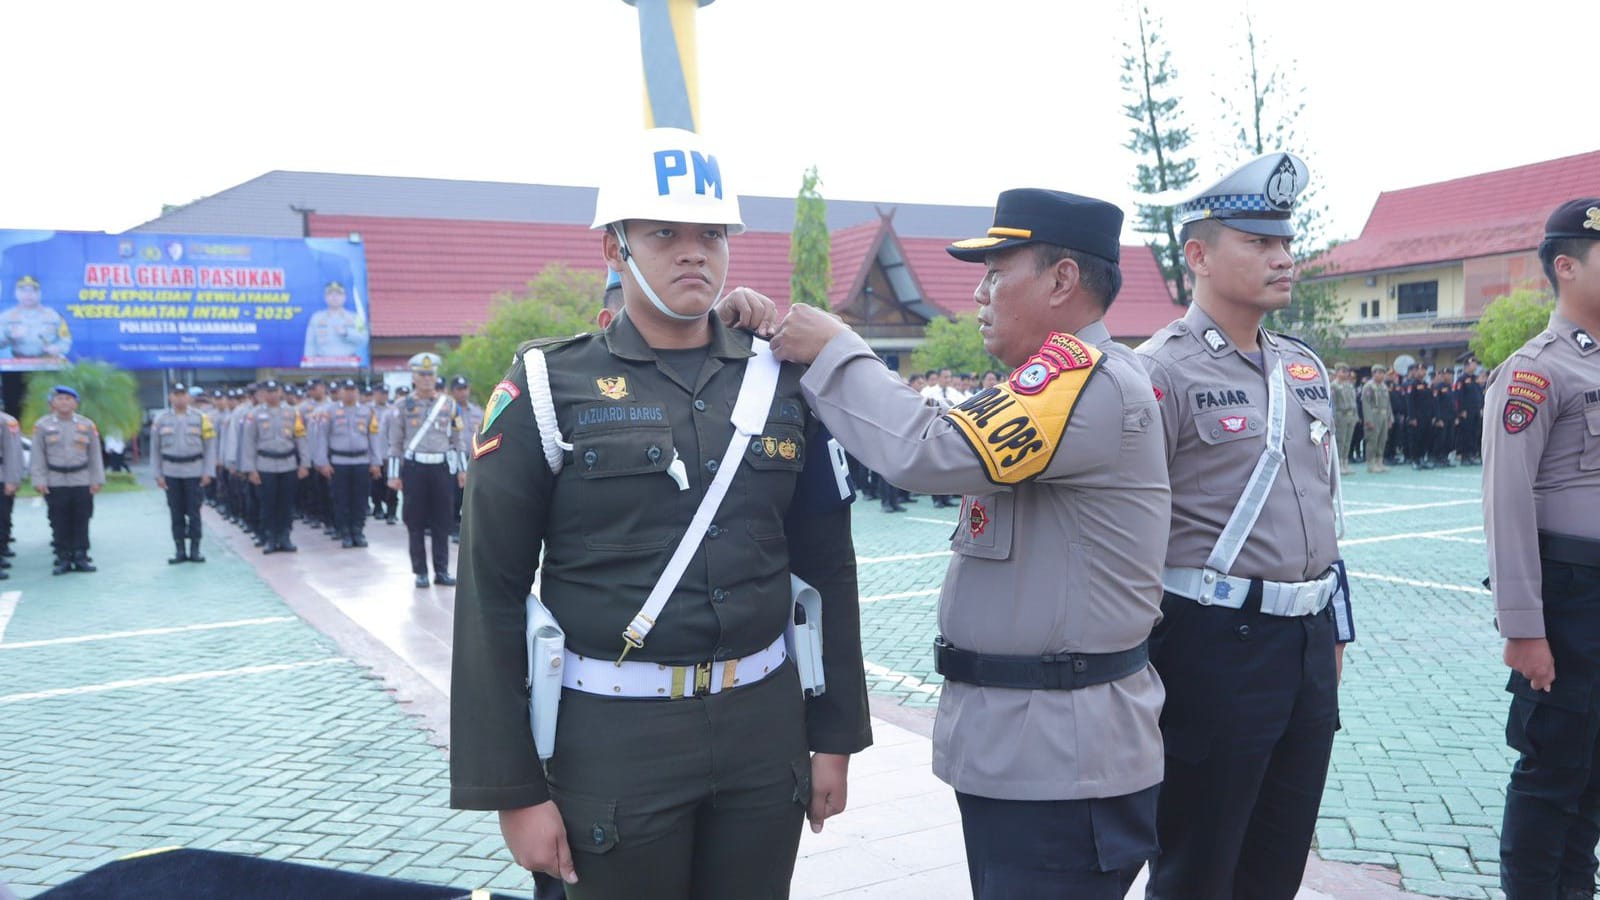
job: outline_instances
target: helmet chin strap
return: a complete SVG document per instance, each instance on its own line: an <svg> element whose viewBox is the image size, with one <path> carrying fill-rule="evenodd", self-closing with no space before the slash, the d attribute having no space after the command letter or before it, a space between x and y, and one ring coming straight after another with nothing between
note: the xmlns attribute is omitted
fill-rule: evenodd
<svg viewBox="0 0 1600 900"><path fill-rule="evenodd" d="M705 314L682 314L670 308L660 298L645 278L634 260L621 224L612 224L611 228L619 242L623 259L650 301L659 312L672 319L680 321L697 321L703 318ZM718 285L717 299L721 298L722 285Z"/></svg>

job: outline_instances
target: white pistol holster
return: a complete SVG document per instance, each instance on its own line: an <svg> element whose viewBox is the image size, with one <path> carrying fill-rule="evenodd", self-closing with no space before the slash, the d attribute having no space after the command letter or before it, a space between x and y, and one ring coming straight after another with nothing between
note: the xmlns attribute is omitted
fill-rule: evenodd
<svg viewBox="0 0 1600 900"><path fill-rule="evenodd" d="M527 683L530 691L529 720L538 756L542 760L547 760L554 754L558 708L562 690L562 669L565 653L565 634L553 615L535 595L530 593L526 600L526 640L528 667Z"/></svg>
<svg viewBox="0 0 1600 900"><path fill-rule="evenodd" d="M822 602L818 591L800 578L791 574L791 587L793 606L785 632L785 645L788 656L795 662L804 694L815 697L825 692L821 622Z"/></svg>

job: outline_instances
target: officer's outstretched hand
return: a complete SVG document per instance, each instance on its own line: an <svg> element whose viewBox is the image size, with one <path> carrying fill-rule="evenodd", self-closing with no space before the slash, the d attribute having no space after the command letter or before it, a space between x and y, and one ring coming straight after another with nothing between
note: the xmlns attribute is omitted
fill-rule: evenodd
<svg viewBox="0 0 1600 900"><path fill-rule="evenodd" d="M736 287L716 302L715 309L724 325L730 328L740 328L753 331L763 337L769 337L777 324L776 305L771 299L747 287Z"/></svg>
<svg viewBox="0 0 1600 900"><path fill-rule="evenodd" d="M1505 641L1503 658L1505 663L1528 679L1533 689L1548 692L1556 676L1554 661L1547 638L1510 638Z"/></svg>
<svg viewBox="0 0 1600 900"><path fill-rule="evenodd" d="M782 361L806 364L813 362L827 344L835 337L849 329L838 317L807 305L797 304L792 306L780 325L771 341L771 348L775 356Z"/></svg>
<svg viewBox="0 0 1600 900"><path fill-rule="evenodd" d="M812 792L807 814L813 833L820 833L827 818L845 810L847 799L847 775L850 756L843 754L819 753L812 755Z"/></svg>
<svg viewBox="0 0 1600 900"><path fill-rule="evenodd" d="M520 867L557 877L570 884L578 882L562 819L554 801L546 801L535 806L499 811L500 826L505 842L515 861Z"/></svg>

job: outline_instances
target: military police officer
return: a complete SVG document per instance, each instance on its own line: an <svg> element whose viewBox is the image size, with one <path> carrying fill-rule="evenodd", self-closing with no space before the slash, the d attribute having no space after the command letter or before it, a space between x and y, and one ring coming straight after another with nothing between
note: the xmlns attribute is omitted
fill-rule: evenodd
<svg viewBox="0 0 1600 900"><path fill-rule="evenodd" d="M1294 277L1292 209L1309 176L1304 161L1289 153L1271 153L1251 161L1179 206L1180 241L1196 290L1188 312L1140 346L1164 420L1172 493L1172 524L1164 574L1163 619L1151 638L1152 658L1169 692L1161 721L1167 761L1159 812L1161 855L1152 862L1149 898L1189 900L1294 897L1306 863L1336 727L1338 671L1344 642L1353 638L1337 541L1338 474L1328 373L1311 347L1260 327L1266 313L1289 305Z"/></svg>
<svg viewBox="0 0 1600 900"><path fill-rule="evenodd" d="M308 476L310 461L308 431L303 418L296 409L283 403L283 386L273 379L262 383L264 404L251 412L243 425L240 468L246 475L259 497L260 518L259 531L265 553L294 552L298 549L291 541L296 483Z"/></svg>
<svg viewBox="0 0 1600 900"><path fill-rule="evenodd" d="M1492 587L1512 698L1506 732L1509 745L1521 754L1510 776L1501 835L1501 881L1508 900L1592 897L1597 869L1595 850L1600 834L1600 553L1600 337L1600 197L1565 202L1548 218L1538 257L1556 293L1556 305L1546 327L1489 375L1483 435L1485 522Z"/></svg>
<svg viewBox="0 0 1600 900"><path fill-rule="evenodd" d="M170 409L157 416L151 427L151 451L153 472L157 486L166 492L175 551L168 564L206 562L200 547L202 528L200 512L202 490L211 482L217 456L217 433L211 418L190 405L191 396L186 385L175 383L170 390Z"/></svg>
<svg viewBox="0 0 1600 900"><path fill-rule="evenodd" d="M379 475L385 449L380 445L381 425L378 412L368 404L359 402L357 385L354 380L347 379L339 384L338 395L339 404L327 413L312 448L313 463L332 486L332 520L343 548L364 547L368 544L364 534L369 480Z"/></svg>
<svg viewBox="0 0 1600 900"><path fill-rule="evenodd" d="M439 355L421 352L410 359L414 393L397 404L388 432L387 454L389 486L403 495L402 517L408 530L410 558L417 588L428 587L428 554L424 536L432 536L433 583L448 586L457 584L449 569L450 534L453 516L453 486L465 485L466 434L461 408L452 397L438 389Z"/></svg>
<svg viewBox="0 0 1600 900"><path fill-rule="evenodd" d="M52 413L41 418L34 427L31 460L32 484L46 499L55 555L54 576L71 571L92 572L97 568L88 561L89 523L93 513L93 499L105 482L100 434L93 421L76 413L79 397L76 389L58 384L53 390L50 401Z"/></svg>
<svg viewBox="0 0 1600 900"><path fill-rule="evenodd" d="M1149 662L1147 639L1159 616L1160 578L1171 512L1161 420L1149 379L1132 351L1116 343L1101 319L1118 292L1121 212L1108 202L1056 191L1025 189L1002 192L988 236L959 242L948 250L959 259L987 265L975 294L985 349L1016 370L1006 383L985 389L950 409L929 404L881 363L866 343L829 315L794 306L773 340L779 358L814 361L800 384L820 418L866 466L912 491L964 493L941 597L935 663L945 682L934 731L933 772L953 787L960 805L972 891L976 898L1121 898L1156 847L1156 809L1162 762L1158 720L1164 689Z"/></svg>
<svg viewBox="0 0 1600 900"><path fill-rule="evenodd" d="M696 134L658 128L601 190L595 220L609 267L624 271L625 307L603 332L524 346L507 377L494 389L475 443L462 532L462 587L457 591L452 684L451 803L458 807L499 810L502 832L519 865L564 877L574 898L786 898L805 812L815 827L844 806L847 756L870 743L849 519L817 420L806 411L796 366L780 366L760 347L710 313L722 290L729 260L728 234L743 227L717 158ZM558 729L547 768L542 767L530 734L522 610L542 553L541 597L567 634ZM782 634L793 610L791 572L821 591L825 692L806 699Z"/></svg>

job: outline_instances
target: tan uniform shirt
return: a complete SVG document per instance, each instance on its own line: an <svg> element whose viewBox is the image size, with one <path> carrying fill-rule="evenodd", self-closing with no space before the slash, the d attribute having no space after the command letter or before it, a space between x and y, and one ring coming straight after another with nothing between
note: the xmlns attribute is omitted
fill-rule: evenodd
<svg viewBox="0 0 1600 900"><path fill-rule="evenodd" d="M1159 620L1160 571L1171 516L1160 419L1149 380L1130 350L1114 343L1098 321L1077 334L1105 355L1071 407L1065 430L1053 429L1053 454L1040 472L1012 483L997 483L952 416L993 405L999 388L982 391L953 413L929 404L884 367L860 338L850 333L830 341L800 383L810 402L831 433L861 462L899 487L932 494L965 494L940 599L939 628L951 645L988 654L1108 653L1138 646ZM1116 682L1070 691L1024 691L945 682L934 733L934 773L960 791L998 799L1047 800L1121 796L1149 787L1162 780L1163 754L1158 722L1165 691L1152 666ZM1000 424L989 436L1005 444L1026 430ZM1039 393L1060 408L1059 395Z"/></svg>
<svg viewBox="0 0 1600 900"><path fill-rule="evenodd" d="M240 469L244 472L280 473L291 471L310 464L310 450L307 430L303 418L294 407L281 404L276 407L264 405L251 411L243 424Z"/></svg>
<svg viewBox="0 0 1600 900"><path fill-rule="evenodd" d="M75 413L65 422L54 412L40 419L34 429L31 458L32 482L52 488L101 485L105 484L101 439L95 423L83 416Z"/></svg>
<svg viewBox="0 0 1600 900"><path fill-rule="evenodd" d="M181 415L170 409L158 416L151 426L152 440L151 450L153 475L158 478L195 478L215 472L217 447L216 432L210 417L191 407Z"/></svg>
<svg viewBox="0 0 1600 900"><path fill-rule="evenodd" d="M466 435L459 405L449 395L439 394L427 401L411 395L396 405L393 418L389 424L387 456L391 458L401 458L416 454L441 454L452 451L464 454L466 447ZM410 447L412 439L423 429L425 423L428 427L414 448ZM436 403L443 402L430 424L428 419Z"/></svg>
<svg viewBox="0 0 1600 900"><path fill-rule="evenodd" d="M1355 387L1351 383L1334 381L1329 388L1335 417L1340 421L1347 421L1353 423L1357 417L1357 400Z"/></svg>
<svg viewBox="0 0 1600 900"><path fill-rule="evenodd" d="M1384 424L1392 424L1393 418L1388 385L1375 379L1367 381L1361 388L1362 414L1364 423L1374 427Z"/></svg>
<svg viewBox="0 0 1600 900"><path fill-rule="evenodd" d="M382 464L383 450L380 440L382 428L380 413L369 404L357 403L349 406L335 406L328 413L313 442L312 455L314 465L320 467L332 465L355 465L372 466Z"/></svg>
<svg viewBox="0 0 1600 900"><path fill-rule="evenodd" d="M24 470L24 453L21 441L19 420L0 411L0 484L9 485L19 485L26 474Z"/></svg>
<svg viewBox="0 0 1600 900"><path fill-rule="evenodd" d="M1283 450L1285 457L1262 510L1229 574L1234 576L1284 582L1301 582L1321 577L1338 558L1333 474L1333 416L1326 372L1315 354L1296 341L1263 331L1259 340L1263 366L1246 357L1198 305L1192 305L1184 317L1167 326L1138 348L1160 398L1172 490L1172 527L1165 564L1174 567L1204 567L1265 448L1268 429L1267 371L1282 365L1287 393Z"/></svg>
<svg viewBox="0 0 1600 900"><path fill-rule="evenodd" d="M1600 541L1600 341L1558 314L1552 314L1548 326L1490 374L1485 406L1483 432L1485 528L1487 533L1490 574L1500 633L1507 638L1545 637L1538 531Z"/></svg>

